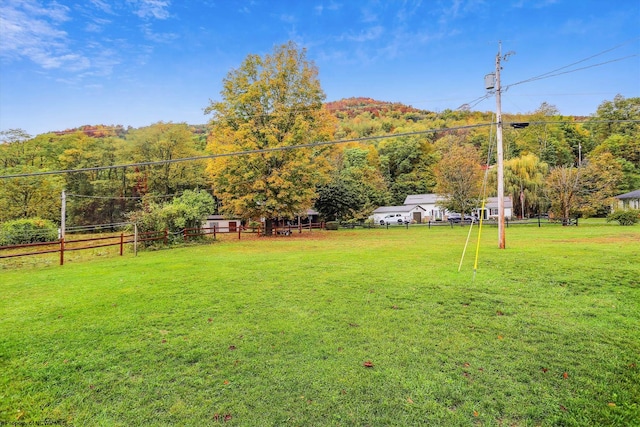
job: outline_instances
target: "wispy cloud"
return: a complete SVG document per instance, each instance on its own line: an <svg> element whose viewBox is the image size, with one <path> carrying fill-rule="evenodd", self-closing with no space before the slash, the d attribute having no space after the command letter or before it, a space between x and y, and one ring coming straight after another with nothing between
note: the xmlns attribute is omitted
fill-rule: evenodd
<svg viewBox="0 0 640 427"><path fill-rule="evenodd" d="M327 5L323 2L320 3L315 6L314 6L313 10L315 11L316 15L322 15L325 10L332 11L336 11L341 9L342 8L342 4L334 1L329 1Z"/></svg>
<svg viewBox="0 0 640 427"><path fill-rule="evenodd" d="M112 5L103 0L91 0L91 4L92 4L98 9L105 13L110 14L114 14L113 10Z"/></svg>
<svg viewBox="0 0 640 427"><path fill-rule="evenodd" d="M297 17L293 15L289 14L283 14L279 17L281 21L290 24L292 24L297 22Z"/></svg>
<svg viewBox="0 0 640 427"><path fill-rule="evenodd" d="M45 7L40 2L33 0L10 0L3 2L0 6L0 57L9 60L28 59L46 69L64 68L73 71L85 69L90 66L90 60L83 55L70 49L68 34L61 28L61 24L69 19L69 7L53 3Z"/></svg>
<svg viewBox="0 0 640 427"><path fill-rule="evenodd" d="M379 39L383 35L384 31L384 27L377 25L364 29L357 33L348 33L341 36L340 39L359 43L368 42Z"/></svg>
<svg viewBox="0 0 640 427"><path fill-rule="evenodd" d="M168 9L170 5L170 0L130 0L134 5L134 12L138 17L143 18L153 18L157 19L162 20L166 19L170 17L170 13Z"/></svg>
<svg viewBox="0 0 640 427"><path fill-rule="evenodd" d="M158 43L165 43L169 42L178 38L178 35L174 33L164 33L154 32L151 25L147 23L141 26L145 39Z"/></svg>

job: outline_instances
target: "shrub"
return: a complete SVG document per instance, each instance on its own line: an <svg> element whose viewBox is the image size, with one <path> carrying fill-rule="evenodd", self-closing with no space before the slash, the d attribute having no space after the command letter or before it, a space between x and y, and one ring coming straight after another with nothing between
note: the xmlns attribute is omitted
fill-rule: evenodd
<svg viewBox="0 0 640 427"><path fill-rule="evenodd" d="M21 219L9 221L0 224L0 244L1 246L54 241L58 238L58 228L52 221L39 218L30 218L28 219Z"/></svg>
<svg viewBox="0 0 640 427"><path fill-rule="evenodd" d="M607 216L607 222L615 221L622 225L633 225L637 223L640 218L640 210L629 209L627 210L618 210L612 213Z"/></svg>
<svg viewBox="0 0 640 427"><path fill-rule="evenodd" d="M339 226L339 222L335 221L328 221L330 222L326 222L325 227L326 230L338 230Z"/></svg>

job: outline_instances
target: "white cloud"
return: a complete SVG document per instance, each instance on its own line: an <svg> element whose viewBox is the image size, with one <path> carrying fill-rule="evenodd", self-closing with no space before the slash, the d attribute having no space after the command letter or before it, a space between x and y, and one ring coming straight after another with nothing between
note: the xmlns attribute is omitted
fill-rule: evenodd
<svg viewBox="0 0 640 427"><path fill-rule="evenodd" d="M170 5L170 0L135 0L133 5L137 8L134 12L138 17L143 18L153 18L161 20L166 19L170 16L168 9Z"/></svg>
<svg viewBox="0 0 640 427"><path fill-rule="evenodd" d="M4 2L0 7L0 57L10 61L26 58L46 69L64 68L73 71L81 70L90 66L90 61L80 53L72 52L69 46L68 34L60 27L63 22L68 20L69 8L53 3L45 8L41 3L31 0L26 1L12 1Z"/></svg>
<svg viewBox="0 0 640 427"><path fill-rule="evenodd" d="M157 33L153 31L150 24L145 24L141 26L144 36L147 40L152 41L158 43L165 43L169 42L178 38L178 35L174 33Z"/></svg>
<svg viewBox="0 0 640 427"><path fill-rule="evenodd" d="M111 4L108 3L102 0L91 0L91 3L97 8L103 12L109 14L114 14Z"/></svg>
<svg viewBox="0 0 640 427"><path fill-rule="evenodd" d="M296 23L297 21L297 20L296 16L289 14L284 14L280 15L280 20L283 22L290 24Z"/></svg>
<svg viewBox="0 0 640 427"><path fill-rule="evenodd" d="M360 33L354 34L353 33L344 35L341 37L346 40L347 40L361 43L379 39L384 33L384 28L381 26L375 26L364 29Z"/></svg>

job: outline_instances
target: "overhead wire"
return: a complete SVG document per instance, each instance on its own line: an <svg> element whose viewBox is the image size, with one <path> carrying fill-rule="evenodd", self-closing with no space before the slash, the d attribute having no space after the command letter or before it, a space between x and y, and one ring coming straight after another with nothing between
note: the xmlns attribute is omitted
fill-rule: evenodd
<svg viewBox="0 0 640 427"><path fill-rule="evenodd" d="M377 140L397 138L441 132L446 132L492 126L494 123L479 123L481 124L468 125L446 128L429 129L420 131L373 136L341 140L320 141L311 143L251 150L238 151L234 152L182 158L124 164L100 166L84 168L34 172L29 173L17 174L0 175L0 179L24 178L28 177L52 175L97 171L121 168L153 166L194 161L199 161L218 158L283 151L305 148L310 148L356 142L367 142ZM640 123L640 120L628 119L630 120L592 120L586 121L564 120L527 122L531 125L542 124L546 125L553 124L573 124L588 125L604 123ZM508 126L511 122L503 123Z"/></svg>
<svg viewBox="0 0 640 427"><path fill-rule="evenodd" d="M526 79L521 81L506 85L503 85L501 90L506 91L511 87L530 82L558 76L575 72L616 62L638 56L637 54L630 55L591 65L570 70L564 71L565 69L585 62L597 57L613 51L640 39L640 37L636 37L628 40L620 44L604 50L590 56L558 68ZM490 92L458 107L459 110L463 108L472 108L493 95L496 91L490 91Z"/></svg>
<svg viewBox="0 0 640 427"><path fill-rule="evenodd" d="M103 196L85 195L66 193L66 197L73 197L93 199L100 199L123 200L136 200L144 198L166 198L179 196L183 193L178 193L161 195L157 195L147 194L143 196Z"/></svg>
<svg viewBox="0 0 640 427"><path fill-rule="evenodd" d="M35 172L22 174L1 175L0 179L17 178L48 175L57 175L73 173L105 170L132 167L152 166L203 160L236 156L284 151L306 148L311 148L357 142L366 142L383 139L398 138L441 132L445 132L477 128L490 126L490 123L481 123L479 124L458 126L456 127L431 129L419 131L365 137L339 140L319 141L310 143L250 150L237 151L229 153L223 153L174 159L140 162L125 164L101 166L73 169Z"/></svg>

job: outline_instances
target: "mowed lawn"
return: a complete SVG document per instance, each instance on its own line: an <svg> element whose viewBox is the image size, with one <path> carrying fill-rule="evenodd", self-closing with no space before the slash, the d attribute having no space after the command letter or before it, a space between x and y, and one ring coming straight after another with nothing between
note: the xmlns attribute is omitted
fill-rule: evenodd
<svg viewBox="0 0 640 427"><path fill-rule="evenodd" d="M286 237L224 242L74 262L59 266L0 269L0 424L48 424L83 426L212 425L261 426L640 426L640 228L587 223L578 227L508 227L506 250L498 250L496 228L484 228L477 274L473 276L474 243L469 247L461 272L457 271L468 228L457 227L329 231Z"/></svg>

